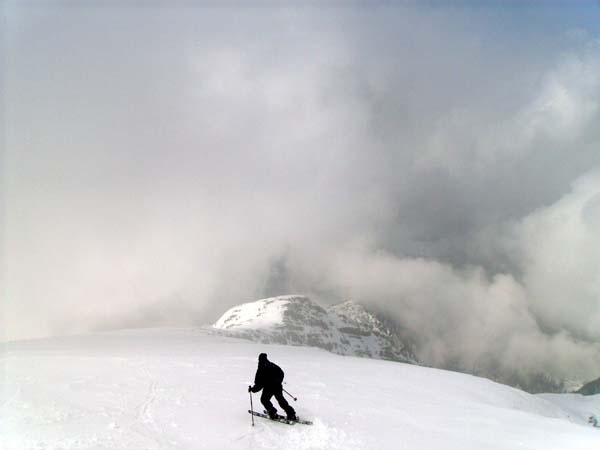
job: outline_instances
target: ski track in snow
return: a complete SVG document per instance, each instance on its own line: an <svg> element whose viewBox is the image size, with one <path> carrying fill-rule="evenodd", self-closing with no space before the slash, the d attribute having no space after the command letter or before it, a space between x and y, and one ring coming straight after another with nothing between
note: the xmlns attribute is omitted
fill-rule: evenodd
<svg viewBox="0 0 600 450"><path fill-rule="evenodd" d="M527 449L531 450L600 449L600 431L585 424L589 415L600 413L600 396L591 397L551 395L536 396L477 377L397 363L334 355L316 349L257 344L213 335L202 330L165 330L129 331L0 345L0 367L4 367L4 380L0 393L0 450L104 450L287 449L381 449L490 450ZM252 428L247 387L253 381L257 354L264 350L286 371L286 388L300 399L292 402L300 417L313 420L313 426L279 424L257 417ZM261 410L260 395L253 395L254 410Z"/></svg>
<svg viewBox="0 0 600 450"><path fill-rule="evenodd" d="M135 420L129 427L131 429L142 437L152 439L153 443L152 447L159 448L165 448L164 443L157 437L161 435L160 430L155 421L151 409L157 398L157 381L153 379L153 375L143 362L139 368L140 378L145 380L148 385L145 397L142 403L136 407Z"/></svg>
<svg viewBox="0 0 600 450"><path fill-rule="evenodd" d="M247 448L274 449L280 449L283 441L287 449L288 448L303 450L336 448L352 450L357 449L364 449L365 445L360 441L347 435L344 431L325 425L321 420L316 419L312 426L297 424L291 426L284 424L274 424L269 422L264 419L258 418L257 422L260 421L265 423L259 423L259 432L253 436L252 444ZM283 430L272 425L278 425L293 428L289 430ZM309 427L311 428L305 429L301 427Z"/></svg>

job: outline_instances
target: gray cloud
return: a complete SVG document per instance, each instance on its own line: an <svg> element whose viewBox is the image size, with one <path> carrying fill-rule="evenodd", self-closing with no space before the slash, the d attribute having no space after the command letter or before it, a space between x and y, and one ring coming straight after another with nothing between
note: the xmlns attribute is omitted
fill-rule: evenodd
<svg viewBox="0 0 600 450"><path fill-rule="evenodd" d="M6 238L2 335L9 339L110 327L210 322L231 305L265 295L302 291L328 303L349 297L384 308L418 339L420 355L427 363L550 370L554 375L596 376L599 339L593 328L599 317L596 239L600 127L600 49L597 32L586 19L596 9L565 13L560 24L546 14L525 27L519 14L498 8L428 7L407 4L401 7L262 7L37 5L26 8L10 3L5 9L5 170Z"/></svg>

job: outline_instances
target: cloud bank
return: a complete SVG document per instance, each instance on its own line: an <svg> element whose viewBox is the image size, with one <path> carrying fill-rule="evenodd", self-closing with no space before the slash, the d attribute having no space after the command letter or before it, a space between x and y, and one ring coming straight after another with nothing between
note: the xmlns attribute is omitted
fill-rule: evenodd
<svg viewBox="0 0 600 450"><path fill-rule="evenodd" d="M178 6L6 6L4 14L5 109L3 291L2 336L13 339L127 326L182 325L208 323L232 305L268 295L302 291L326 303L352 298L386 310L416 341L420 358L429 364L473 370L547 372L558 377L595 378L600 370L598 322L600 318L599 236L600 212L600 45L597 31L581 18L597 10L564 13L560 24L534 8L527 14L542 14L534 25L521 23L523 11L408 5L378 8L273 6L238 7Z"/></svg>

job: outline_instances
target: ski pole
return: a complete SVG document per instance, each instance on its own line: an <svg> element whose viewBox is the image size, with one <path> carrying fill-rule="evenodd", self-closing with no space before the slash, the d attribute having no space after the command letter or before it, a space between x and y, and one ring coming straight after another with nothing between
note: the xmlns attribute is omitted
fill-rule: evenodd
<svg viewBox="0 0 600 450"><path fill-rule="evenodd" d="M252 426L254 426L254 417L253 410L252 397L252 393L253 392L249 391L251 407L251 410Z"/></svg>
<svg viewBox="0 0 600 450"><path fill-rule="evenodd" d="M286 390L282 388L283 392L287 393L291 398L293 398L294 401L297 401L297 398L295 397Z"/></svg>

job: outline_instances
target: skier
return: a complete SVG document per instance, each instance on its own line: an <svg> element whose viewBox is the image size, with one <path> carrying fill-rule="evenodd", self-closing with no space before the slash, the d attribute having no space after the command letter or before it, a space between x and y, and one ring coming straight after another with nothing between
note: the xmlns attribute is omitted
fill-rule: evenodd
<svg viewBox="0 0 600 450"><path fill-rule="evenodd" d="M248 392L259 392L262 388L261 402L266 409L267 413L271 419L277 418L277 411L270 400L273 395L281 407L285 410L288 420L297 420L295 411L289 404L284 397L282 383L284 376L283 370L278 366L267 359L267 354L261 353L258 358L258 368L255 377L254 386L248 386Z"/></svg>

